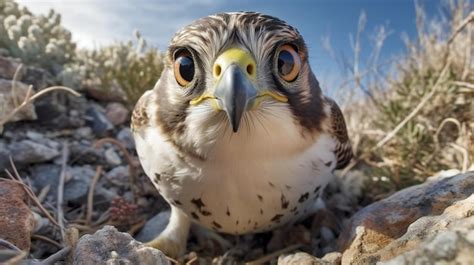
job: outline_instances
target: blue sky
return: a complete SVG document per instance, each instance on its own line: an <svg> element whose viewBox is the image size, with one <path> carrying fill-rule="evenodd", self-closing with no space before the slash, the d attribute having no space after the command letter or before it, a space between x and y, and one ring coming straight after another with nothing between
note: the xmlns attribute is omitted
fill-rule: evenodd
<svg viewBox="0 0 474 265"><path fill-rule="evenodd" d="M330 39L332 49L338 59L343 55L352 60L353 54L349 39L350 34L355 34L359 17L362 11L366 12L367 20L366 27L361 39L362 43L361 62L365 61L373 49L372 37L376 31L377 27L384 26L389 34L380 53L380 63L404 52L404 45L401 37L403 33L412 37L416 36L415 15L415 4L413 0L317 0L295 1L285 0L271 1L257 0L231 1L209 0L199 1L181 0L132 0L19 0L19 4L26 5L32 12L46 14L51 7L62 14L62 24L73 33L73 39L82 47L91 48L108 44L114 41L132 39L134 30L138 29L149 43L162 50L166 48L169 40L176 31L200 17L219 12L232 11L257 11L276 16L297 27L305 39L310 50L310 62L314 72L326 90L341 83L344 78L340 66L323 47L323 38ZM440 1L426 0L420 2L429 17L440 14Z"/></svg>

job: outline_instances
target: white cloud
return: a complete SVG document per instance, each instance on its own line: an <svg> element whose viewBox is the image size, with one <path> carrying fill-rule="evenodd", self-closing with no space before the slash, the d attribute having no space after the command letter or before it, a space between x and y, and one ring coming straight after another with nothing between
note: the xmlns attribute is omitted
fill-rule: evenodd
<svg viewBox="0 0 474 265"><path fill-rule="evenodd" d="M36 14L47 14L51 8L61 14L63 26L72 32L74 41L81 47L91 48L109 44L115 41L122 41L132 39L134 30L138 29L149 42L162 49L166 47L174 32L200 16L195 13L209 14L219 4L212 0L208 0L200 2L192 1L152 1L140 0L136 1L118 0L114 1L110 0L95 1L91 0L64 0L60 1L48 0L17 0L20 5L24 5L32 12Z"/></svg>

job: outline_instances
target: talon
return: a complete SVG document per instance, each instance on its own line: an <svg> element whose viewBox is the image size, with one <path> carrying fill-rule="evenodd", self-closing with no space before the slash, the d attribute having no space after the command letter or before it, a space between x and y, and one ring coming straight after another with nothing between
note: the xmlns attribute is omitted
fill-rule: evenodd
<svg viewBox="0 0 474 265"><path fill-rule="evenodd" d="M183 246L181 246L176 242L168 238L159 236L159 237L149 242L145 243L146 246L151 247L157 249L161 251L167 256L171 258L175 259L179 257L183 254L185 250Z"/></svg>

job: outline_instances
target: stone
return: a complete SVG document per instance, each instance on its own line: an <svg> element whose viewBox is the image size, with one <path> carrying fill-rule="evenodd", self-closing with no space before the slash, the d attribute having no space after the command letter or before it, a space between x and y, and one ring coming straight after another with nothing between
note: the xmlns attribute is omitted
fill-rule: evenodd
<svg viewBox="0 0 474 265"><path fill-rule="evenodd" d="M101 152L97 149L89 145L84 144L80 143L75 143L70 145L70 160L74 161L75 164L88 164L92 165L103 164L105 161L103 157Z"/></svg>
<svg viewBox="0 0 474 265"><path fill-rule="evenodd" d="M159 213L147 221L144 226L140 231L135 237L135 239L141 242L147 242L152 240L158 236L166 227L169 221L170 215L170 211L168 210L169 211L164 211Z"/></svg>
<svg viewBox="0 0 474 265"><path fill-rule="evenodd" d="M38 91L45 88L46 87L52 83L52 81L53 77L45 70L41 68L28 66L26 69L26 73L22 77L21 81L29 85L32 85L35 90Z"/></svg>
<svg viewBox="0 0 474 265"><path fill-rule="evenodd" d="M105 158L108 164L114 167L120 165L122 162L120 157L116 151L115 152L114 148L107 148L104 154L105 156Z"/></svg>
<svg viewBox="0 0 474 265"><path fill-rule="evenodd" d="M296 252L298 253L287 255L283 255L279 256L277 265L327 265L332 264L323 260L315 257L307 253L303 252Z"/></svg>
<svg viewBox="0 0 474 265"><path fill-rule="evenodd" d="M29 198L27 194L19 184L7 181L0 181L0 238L5 240L13 244L20 249L29 252L31 241L31 236L36 226L36 222L33 214L29 207Z"/></svg>
<svg viewBox="0 0 474 265"><path fill-rule="evenodd" d="M91 168L93 167L85 165L87 166L79 166L69 167L67 171L68 177L65 182L63 199L67 202L71 202L79 204L85 202L87 197L88 191L91 181L95 174L95 171ZM39 191L48 185L50 188L47 196L53 196L56 200L60 174L61 174L61 166L50 164L42 164L32 168L31 173L31 179L35 188Z"/></svg>
<svg viewBox="0 0 474 265"><path fill-rule="evenodd" d="M474 171L450 177L440 178L401 190L389 197L365 207L353 216L348 226L341 234L339 243L343 251L342 264L357 263L372 263L388 261L400 255L407 255L406 257L397 259L408 260L412 258L411 254L403 254L414 250L419 255L426 255L424 248L434 244L432 240L443 231L448 230L458 231L456 229L473 230L474 224L474 197L470 194L474 194ZM465 249L456 249L453 253L461 255ZM453 254L440 255L445 259ZM459 240L451 238L457 242L465 240L458 236ZM433 251L441 253L441 249ZM433 256L428 258L437 259Z"/></svg>
<svg viewBox="0 0 474 265"><path fill-rule="evenodd" d="M4 171L2 170L9 166L10 162L9 161L10 152L6 144L0 141L0 171Z"/></svg>
<svg viewBox="0 0 474 265"><path fill-rule="evenodd" d="M12 155L12 158L15 163L22 164L31 164L45 162L49 161L59 156L60 152L56 149L30 140L21 140L23 141L15 142L11 143L8 147Z"/></svg>
<svg viewBox="0 0 474 265"><path fill-rule="evenodd" d="M113 129L114 128L113 124L109 121L105 114L105 112L102 107L96 104L92 104L86 111L86 118L85 116L87 126L91 127L92 130L95 135L99 137L105 136L107 132Z"/></svg>
<svg viewBox="0 0 474 265"><path fill-rule="evenodd" d="M120 232L115 228L111 226L105 226L91 235L85 235L80 238L75 247L73 253L73 264L89 265L98 264L139 264L148 265L146 264L166 265L170 264L169 260L166 257L160 250L146 246L133 239L129 234Z"/></svg>
<svg viewBox="0 0 474 265"><path fill-rule="evenodd" d="M106 115L109 120L112 124L116 126L121 125L127 121L130 117L130 113L128 109L122 104L117 102L112 102L106 105Z"/></svg>
<svg viewBox="0 0 474 265"><path fill-rule="evenodd" d="M410 225L406 233L401 237L389 244L380 252L381 260L385 260L388 258L395 257L380 264L453 264L474 264L474 223L474 194L467 198L467 199L460 201L445 209L442 214L434 216L427 216L419 219Z"/></svg>
<svg viewBox="0 0 474 265"><path fill-rule="evenodd" d="M116 138L123 144L124 144L127 149L135 150L135 145L132 133L130 129L131 128L126 127L124 128L123 128L117 133Z"/></svg>
<svg viewBox="0 0 474 265"><path fill-rule="evenodd" d="M0 78L9 79L9 80L13 80L15 72L21 64L21 62L19 59L11 58L0 56ZM26 67L22 67L22 68L19 73L19 77L20 79L22 75L23 76L26 71Z"/></svg>
<svg viewBox="0 0 474 265"><path fill-rule="evenodd" d="M28 87L27 85L21 82L15 82L15 90L13 94L12 91L13 82L9 80L0 79L0 117L3 117L7 114L11 113L18 105L22 103L25 98L27 93ZM15 114L8 122L13 122L23 120L35 120L37 117L33 104L28 104ZM0 124L0 133L1 131L1 127L4 124Z"/></svg>
<svg viewBox="0 0 474 265"><path fill-rule="evenodd" d="M128 187L129 185L129 166L118 166L107 172L105 176L107 180L114 184L114 185L122 187Z"/></svg>
<svg viewBox="0 0 474 265"><path fill-rule="evenodd" d="M66 182L64 192L64 201L70 201L78 203L85 203L91 182L95 174L95 170L93 170L91 166L86 165L84 166L80 166L72 167L68 169L68 174L70 175L71 179Z"/></svg>

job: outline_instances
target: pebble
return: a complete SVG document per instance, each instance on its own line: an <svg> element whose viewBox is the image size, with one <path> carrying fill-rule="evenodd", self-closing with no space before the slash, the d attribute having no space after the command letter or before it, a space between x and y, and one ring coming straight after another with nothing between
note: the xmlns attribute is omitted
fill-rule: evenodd
<svg viewBox="0 0 474 265"><path fill-rule="evenodd" d="M147 242L152 240L158 236L166 227L169 221L170 215L170 211L168 210L169 211L164 211L159 213L147 221L144 226L136 236L135 239L142 242Z"/></svg>
<svg viewBox="0 0 474 265"><path fill-rule="evenodd" d="M127 121L130 117L130 115L129 111L123 104L116 102L110 102L106 107L106 115L112 124L116 126L121 125Z"/></svg>
<svg viewBox="0 0 474 265"><path fill-rule="evenodd" d="M126 127L124 128L123 128L117 133L116 137L121 143L125 145L125 147L134 151L135 145L132 133L130 128Z"/></svg>
<svg viewBox="0 0 474 265"><path fill-rule="evenodd" d="M39 143L28 140L23 140L19 142L14 142L9 145L9 150L14 151L12 153L12 157L15 162L21 164L30 164L50 161L56 157L60 154L58 150Z"/></svg>
<svg viewBox="0 0 474 265"><path fill-rule="evenodd" d="M101 106L97 104L91 104L86 111L86 118L85 116L87 126L91 127L92 130L95 135L99 137L102 137L106 135L106 133L114 128L113 124L109 121L105 114L105 112Z"/></svg>
<svg viewBox="0 0 474 265"><path fill-rule="evenodd" d="M116 166L120 165L122 161L121 160L120 156L118 154L114 149L115 148L107 148L104 155L105 155L105 158L108 164L112 166Z"/></svg>

